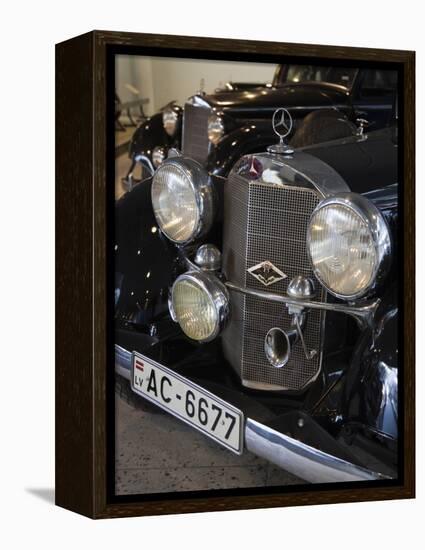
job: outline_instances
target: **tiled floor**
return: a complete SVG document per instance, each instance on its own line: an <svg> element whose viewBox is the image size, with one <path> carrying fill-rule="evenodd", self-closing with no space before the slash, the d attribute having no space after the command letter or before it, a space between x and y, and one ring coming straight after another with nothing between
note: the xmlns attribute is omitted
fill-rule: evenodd
<svg viewBox="0 0 425 550"><path fill-rule="evenodd" d="M117 395L116 400L116 493L120 495L180 491L258 487L305 483L294 476L247 452L241 456L237 456L166 413L140 410L132 407Z"/></svg>

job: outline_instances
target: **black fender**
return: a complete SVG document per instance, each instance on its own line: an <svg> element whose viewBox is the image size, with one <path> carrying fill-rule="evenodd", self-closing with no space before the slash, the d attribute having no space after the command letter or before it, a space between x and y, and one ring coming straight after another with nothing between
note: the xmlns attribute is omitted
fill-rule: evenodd
<svg viewBox="0 0 425 550"><path fill-rule="evenodd" d="M164 236L158 229L151 204L151 177L134 188L132 192L124 195L115 205L115 238L114 249L115 271L115 320L118 325L123 324L140 327L144 327L154 322L168 312L168 289L173 279L176 257L176 249Z"/></svg>
<svg viewBox="0 0 425 550"><path fill-rule="evenodd" d="M152 162L152 155L153 149L157 146L163 146L166 150L173 147L180 149L181 141L182 116L180 115L175 135L171 137L164 130L162 119L162 112L159 112L148 119L136 129L131 140L129 154L132 159L140 155L148 157Z"/></svg>
<svg viewBox="0 0 425 550"><path fill-rule="evenodd" d="M266 119L253 119L246 122L241 126L232 130L222 138L216 147L212 149L208 158L207 168L211 173L225 177L234 165L243 155L266 151L268 146L278 143L279 139L273 130L271 117ZM293 119L293 129L291 134L288 138L291 145L294 139L294 147L304 145L305 140L297 138L302 130L305 121L316 126L324 120L327 125L332 127L332 131L328 130L325 134L323 126L314 135L314 141L309 143L316 143L324 139L334 139L354 134L356 129L354 125L349 122L344 111L329 109L311 112L305 109L295 111L289 109Z"/></svg>
<svg viewBox="0 0 425 550"><path fill-rule="evenodd" d="M398 377L399 373L398 354L398 316L397 287L393 283L386 293L377 311L375 328L363 332L353 354L344 385L341 402L343 407L342 413L346 424L354 431L358 430L396 442L398 434Z"/></svg>
<svg viewBox="0 0 425 550"><path fill-rule="evenodd" d="M252 120L226 134L220 141L211 151L208 158L207 168L209 172L215 175L226 177L235 163L244 155L254 153L263 152L269 144L277 143L277 137L272 128L271 123L271 119L261 120Z"/></svg>

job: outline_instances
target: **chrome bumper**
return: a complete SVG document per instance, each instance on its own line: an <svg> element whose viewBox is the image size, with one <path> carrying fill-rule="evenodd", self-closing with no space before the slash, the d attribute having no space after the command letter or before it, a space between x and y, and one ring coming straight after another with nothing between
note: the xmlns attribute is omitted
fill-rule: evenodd
<svg viewBox="0 0 425 550"><path fill-rule="evenodd" d="M287 471L311 483L324 483L386 479L387 477L379 473L371 471L339 458L323 452L286 435L248 417L245 421L245 449L269 461ZM115 372L130 381L132 354L127 350L115 344Z"/></svg>

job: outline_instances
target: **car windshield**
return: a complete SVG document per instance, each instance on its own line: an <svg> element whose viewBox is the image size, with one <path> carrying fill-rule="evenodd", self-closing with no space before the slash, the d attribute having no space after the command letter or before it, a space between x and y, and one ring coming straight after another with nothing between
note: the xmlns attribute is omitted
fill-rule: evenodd
<svg viewBox="0 0 425 550"><path fill-rule="evenodd" d="M311 82L323 82L335 84L343 86L347 88L351 88L357 71L355 68L331 67L308 65L289 65L287 66L283 66L281 71L280 71L276 85L281 85L286 83Z"/></svg>

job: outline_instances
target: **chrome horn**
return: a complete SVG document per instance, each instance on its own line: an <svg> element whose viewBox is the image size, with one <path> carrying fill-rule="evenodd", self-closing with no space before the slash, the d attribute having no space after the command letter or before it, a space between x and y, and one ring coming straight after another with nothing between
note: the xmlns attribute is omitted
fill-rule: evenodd
<svg viewBox="0 0 425 550"><path fill-rule="evenodd" d="M318 353L316 349L308 350L304 339L303 331L306 321L306 312L303 305L298 305L296 302L288 306L288 311L292 316L292 320L290 330L286 332L282 329L278 327L274 327L267 332L264 343L264 348L265 354L269 362L273 367L280 368L286 365L290 357L292 347L300 340L307 360L311 359ZM288 285L287 294L292 297L299 300L312 299L315 294L314 285L311 279L301 276L297 276L292 279Z"/></svg>
<svg viewBox="0 0 425 550"><path fill-rule="evenodd" d="M287 332L278 327L274 327L267 332L264 343L264 350L269 363L276 368L281 368L286 365L290 358L292 346L298 341L299 337L297 329L295 328Z"/></svg>
<svg viewBox="0 0 425 550"><path fill-rule="evenodd" d="M270 364L276 368L281 368L285 366L289 360L293 346L299 341L301 342L305 356L309 360L313 358L318 351L314 349L308 351L304 338L303 331L306 321L306 312L298 313L293 314L290 330L286 331L278 327L274 327L267 332L264 342L264 348L265 354Z"/></svg>

